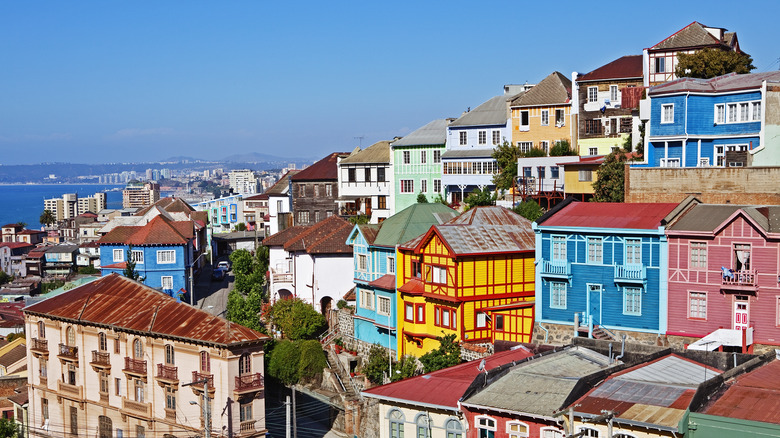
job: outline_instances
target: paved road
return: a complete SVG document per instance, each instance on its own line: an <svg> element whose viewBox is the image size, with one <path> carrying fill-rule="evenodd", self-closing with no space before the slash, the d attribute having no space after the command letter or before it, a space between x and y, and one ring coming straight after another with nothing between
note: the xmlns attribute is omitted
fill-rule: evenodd
<svg viewBox="0 0 780 438"><path fill-rule="evenodd" d="M229 290L232 290L234 278L233 274L229 273L224 280L218 281L212 281L211 278L212 269L210 265L206 265L199 276L195 280L195 291L196 307L215 315L223 316L226 309Z"/></svg>

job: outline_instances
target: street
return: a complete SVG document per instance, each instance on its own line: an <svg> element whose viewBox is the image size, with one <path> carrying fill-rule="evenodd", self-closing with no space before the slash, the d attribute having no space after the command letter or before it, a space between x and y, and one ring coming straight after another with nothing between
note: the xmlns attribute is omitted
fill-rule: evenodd
<svg viewBox="0 0 780 438"><path fill-rule="evenodd" d="M202 270L200 274L195 280L194 290L195 306L212 314L224 317L228 299L228 295L233 286L234 277L231 271L226 275L225 279L218 281L212 281L211 277L212 269L212 265L206 265Z"/></svg>

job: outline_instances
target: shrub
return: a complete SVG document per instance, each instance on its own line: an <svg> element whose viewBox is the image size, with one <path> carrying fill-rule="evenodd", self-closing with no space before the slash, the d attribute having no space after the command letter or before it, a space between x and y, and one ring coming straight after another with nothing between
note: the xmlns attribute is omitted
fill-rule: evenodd
<svg viewBox="0 0 780 438"><path fill-rule="evenodd" d="M301 356L301 352L296 343L288 340L283 340L278 342L269 355L268 364L268 374L286 385L294 384L298 382L300 377L299 365Z"/></svg>
<svg viewBox="0 0 780 438"><path fill-rule="evenodd" d="M298 370L299 380L308 380L322 374L324 368L328 367L325 354L319 341L315 340L297 341L297 343L300 347L300 360L298 366Z"/></svg>

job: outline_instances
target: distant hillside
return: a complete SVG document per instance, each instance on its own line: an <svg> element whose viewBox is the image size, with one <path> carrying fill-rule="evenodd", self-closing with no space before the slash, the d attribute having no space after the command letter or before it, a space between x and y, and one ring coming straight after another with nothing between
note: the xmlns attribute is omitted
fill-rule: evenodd
<svg viewBox="0 0 780 438"><path fill-rule="evenodd" d="M284 164L292 162L299 163L311 163L313 159L289 158L284 158L256 152L249 152L247 153L231 155L223 158L222 161L229 162L252 163L261 163L265 162L270 163L284 163Z"/></svg>

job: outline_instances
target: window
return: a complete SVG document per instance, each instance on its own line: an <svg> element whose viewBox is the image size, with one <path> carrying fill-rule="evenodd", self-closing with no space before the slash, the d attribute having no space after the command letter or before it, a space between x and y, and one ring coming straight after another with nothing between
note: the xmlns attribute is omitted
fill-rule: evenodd
<svg viewBox="0 0 780 438"><path fill-rule="evenodd" d="M520 112L520 123L521 127L525 127L527 131L527 129L530 123L529 122L529 111L525 110L521 111Z"/></svg>
<svg viewBox="0 0 780 438"><path fill-rule="evenodd" d="M45 339L46 337L45 329L45 325L44 321L38 321L37 326L38 324L38 335L40 339Z"/></svg>
<svg viewBox="0 0 780 438"><path fill-rule="evenodd" d="M98 335L99 347L99 351L107 351L107 338L104 332L99 332Z"/></svg>
<svg viewBox="0 0 780 438"><path fill-rule="evenodd" d="M518 142L518 147L520 148L520 152L522 153L526 153L530 151L533 147L533 143L531 142Z"/></svg>
<svg viewBox="0 0 780 438"><path fill-rule="evenodd" d="M415 312L416 318L415 322L418 323L425 323L425 305L423 304L415 304Z"/></svg>
<svg viewBox="0 0 780 438"><path fill-rule="evenodd" d="M549 153L549 143L551 142L544 140L546 141L540 141L540 149L544 151L546 154Z"/></svg>
<svg viewBox="0 0 780 438"><path fill-rule="evenodd" d="M748 121L750 120L749 116L750 116L749 110L750 104L746 102L744 102L739 104L739 120L745 122L743 121Z"/></svg>
<svg viewBox="0 0 780 438"><path fill-rule="evenodd" d="M134 389L134 400L140 403L144 403L144 397L145 393L144 388L144 381L141 379L133 379Z"/></svg>
<svg viewBox="0 0 780 438"><path fill-rule="evenodd" d="M752 105L752 120L755 121L760 121L761 119L761 102L753 102Z"/></svg>
<svg viewBox="0 0 780 438"><path fill-rule="evenodd" d="M374 310L374 292L370 290L364 289L360 289L360 307L370 310Z"/></svg>
<svg viewBox="0 0 780 438"><path fill-rule="evenodd" d="M442 191L442 184L440 179L434 179L433 182L433 191L436 193L441 193Z"/></svg>
<svg viewBox="0 0 780 438"><path fill-rule="evenodd" d="M657 57L656 59L655 57L655 73L665 73L666 70L665 65L665 58L661 57Z"/></svg>
<svg viewBox="0 0 780 438"><path fill-rule="evenodd" d="M420 163L423 164L427 164L427 151L423 150L421 151L420 152Z"/></svg>
<svg viewBox="0 0 780 438"><path fill-rule="evenodd" d="M633 121L631 117L623 117L619 119L619 129L621 133L631 133L633 128Z"/></svg>
<svg viewBox="0 0 780 438"><path fill-rule="evenodd" d="M623 314L630 315L641 316L641 296L642 290L639 288L628 287L624 288L623 301Z"/></svg>
<svg viewBox="0 0 780 438"><path fill-rule="evenodd" d="M136 438L145 438L145 427L140 425L136 425Z"/></svg>
<svg viewBox="0 0 780 438"><path fill-rule="evenodd" d="M564 261L567 259L566 236L552 236L552 261Z"/></svg>
<svg viewBox="0 0 780 438"><path fill-rule="evenodd" d="M550 177L553 179L558 179L560 178L559 167L557 166L551 166L550 169Z"/></svg>
<svg viewBox="0 0 780 438"><path fill-rule="evenodd" d="M305 197L306 195L306 185L304 184L298 184L299 193L299 197Z"/></svg>
<svg viewBox="0 0 780 438"><path fill-rule="evenodd" d="M405 310L404 317L406 321L410 322L414 322L414 308L413 304L409 303L405 303Z"/></svg>
<svg viewBox="0 0 780 438"><path fill-rule="evenodd" d="M395 258L391 256L388 256L387 261L387 267L388 265L387 271L388 273L393 274L395 273Z"/></svg>
<svg viewBox="0 0 780 438"><path fill-rule="evenodd" d="M548 126L549 124L549 110L541 110L541 126Z"/></svg>
<svg viewBox="0 0 780 438"><path fill-rule="evenodd" d="M487 135L485 130L481 130L479 131L478 132L478 144L483 145L487 143Z"/></svg>
<svg viewBox="0 0 780 438"><path fill-rule="evenodd" d="M625 239L625 264L642 264L641 245L641 239Z"/></svg>
<svg viewBox="0 0 780 438"><path fill-rule="evenodd" d="M298 223L301 224L305 224L309 223L309 211L299 211L298 214Z"/></svg>
<svg viewBox="0 0 780 438"><path fill-rule="evenodd" d="M734 244L734 267L736 271L741 271L750 270L751 262L751 246L748 244Z"/></svg>
<svg viewBox="0 0 780 438"><path fill-rule="evenodd" d="M120 396L121 394L121 379L119 378L115 378L115 395Z"/></svg>
<svg viewBox="0 0 780 438"><path fill-rule="evenodd" d="M434 325L450 329L456 329L456 311L452 309L446 307L438 306L434 306Z"/></svg>
<svg viewBox="0 0 780 438"><path fill-rule="evenodd" d="M434 150L433 153L433 163L441 163L441 151L439 150Z"/></svg>
<svg viewBox="0 0 780 438"><path fill-rule="evenodd" d="M139 264L143 264L144 262L144 252L141 250L132 250L131 257L132 257L132 261Z"/></svg>
<svg viewBox="0 0 780 438"><path fill-rule="evenodd" d="M100 387L99 392L103 394L108 394L110 390L109 387L109 373L104 371L99 372Z"/></svg>
<svg viewBox="0 0 780 438"><path fill-rule="evenodd" d="M124 261L124 251L121 249L113 249L113 261L115 262L119 262Z"/></svg>
<svg viewBox="0 0 780 438"><path fill-rule="evenodd" d="M318 210L314 212L314 223L319 222L320 218L320 211Z"/></svg>
<svg viewBox="0 0 780 438"><path fill-rule="evenodd" d="M690 242L690 268L707 268L707 247L706 242Z"/></svg>
<svg viewBox="0 0 780 438"><path fill-rule="evenodd" d="M663 104L662 106L661 123L674 123L674 104Z"/></svg>
<svg viewBox="0 0 780 438"><path fill-rule="evenodd" d="M714 117L714 121L716 124L719 123L725 123L725 104L717 104L714 106L715 112Z"/></svg>
<svg viewBox="0 0 780 438"><path fill-rule="evenodd" d="M136 338L133 343L133 357L136 359L143 359L144 354L143 345L143 344L140 338Z"/></svg>
<svg viewBox="0 0 780 438"><path fill-rule="evenodd" d="M661 158L660 163L660 167L664 167L675 168L680 167L680 158Z"/></svg>
<svg viewBox="0 0 780 438"><path fill-rule="evenodd" d="M567 305L567 288L566 283L562 282L550 282L550 307L560 309L566 309Z"/></svg>
<svg viewBox="0 0 780 438"><path fill-rule="evenodd" d="M582 182L588 182L592 181L592 170L590 169L583 169L579 170L579 181Z"/></svg>
<svg viewBox="0 0 780 438"><path fill-rule="evenodd" d="M448 419L445 425L446 434L446 438L463 438L463 429L461 423L456 419Z"/></svg>
<svg viewBox="0 0 780 438"><path fill-rule="evenodd" d="M378 167L377 170L377 182L385 182L386 180L386 169L383 167Z"/></svg>
<svg viewBox="0 0 780 438"><path fill-rule="evenodd" d="M588 94L588 103L593 103L598 101L598 87L596 86L591 86L587 88Z"/></svg>
<svg viewBox="0 0 780 438"><path fill-rule="evenodd" d="M39 373L40 378L47 378L47 368L48 362L47 358L41 357L39 361L40 368Z"/></svg>
<svg viewBox="0 0 780 438"><path fill-rule="evenodd" d="M157 250L157 264L170 264L176 262L175 250Z"/></svg>
<svg viewBox="0 0 780 438"><path fill-rule="evenodd" d="M73 437L78 435L78 408L74 406L69 407L70 425L70 433Z"/></svg>
<svg viewBox="0 0 780 438"><path fill-rule="evenodd" d="M401 180L400 181L400 185L401 193L414 193L414 181L409 179L403 179Z"/></svg>
<svg viewBox="0 0 780 438"><path fill-rule="evenodd" d="M430 269L431 276L430 277L430 282L438 284L447 284L447 271L446 267L435 266L431 266Z"/></svg>
<svg viewBox="0 0 780 438"><path fill-rule="evenodd" d="M495 320L494 326L494 330L497 331L504 331L504 315L500 314L497 314L493 316Z"/></svg>
<svg viewBox="0 0 780 438"><path fill-rule="evenodd" d="M356 169L354 168L348 168L347 171L347 181L350 182L355 182L356 180Z"/></svg>
<svg viewBox="0 0 780 438"><path fill-rule="evenodd" d="M389 412L388 417L390 425L390 438L404 438L404 424L405 418L402 412L398 409L394 409Z"/></svg>
<svg viewBox="0 0 780 438"><path fill-rule="evenodd" d="M478 430L478 438L495 438L496 424L495 420L489 417L482 416L478 416L475 420L476 426Z"/></svg>
<svg viewBox="0 0 780 438"><path fill-rule="evenodd" d="M492 131L492 144L495 145L499 145L500 143L500 132L501 131L496 130Z"/></svg>
<svg viewBox="0 0 780 438"><path fill-rule="evenodd" d="M68 326L66 330L66 341L68 346L75 346L76 344L75 331L73 327L72 326Z"/></svg>
<svg viewBox="0 0 780 438"><path fill-rule="evenodd" d="M429 424L429 420L426 414L419 414L416 420L416 438L431 438L431 429Z"/></svg>
<svg viewBox="0 0 780 438"><path fill-rule="evenodd" d="M358 254L357 259L357 267L359 271L364 271L364 273L367 269L367 256L362 254Z"/></svg>
<svg viewBox="0 0 780 438"><path fill-rule="evenodd" d="M616 85L610 85L610 101L612 105L616 105L617 104L619 99L618 92L618 86Z"/></svg>
<svg viewBox="0 0 780 438"><path fill-rule="evenodd" d="M418 260L412 260L412 277L415 278L421 278L421 262Z"/></svg>
<svg viewBox="0 0 780 438"><path fill-rule="evenodd" d="M511 421L506 423L507 433L509 438L515 438L528 437L529 435L528 430L528 426L523 423L515 421Z"/></svg>
<svg viewBox="0 0 780 438"><path fill-rule="evenodd" d="M421 183L420 188L421 186L421 193L427 193L427 179L423 179L419 182Z"/></svg>
<svg viewBox="0 0 780 438"><path fill-rule="evenodd" d="M588 248L587 261L589 263L602 263L603 257L602 238L597 238L589 237L587 240L587 250Z"/></svg>
<svg viewBox="0 0 780 438"><path fill-rule="evenodd" d="M68 384L72 385L76 385L76 373L77 369L75 364L71 363L68 363L67 368L67 372L66 379Z"/></svg>
<svg viewBox="0 0 780 438"><path fill-rule="evenodd" d="M537 169L537 174L539 179L544 179L545 177L545 166L538 166Z"/></svg>
<svg viewBox="0 0 780 438"><path fill-rule="evenodd" d="M332 195L332 188L331 184L326 184L324 185L325 191L325 196L331 197ZM281 205L279 208L280 212L281 210Z"/></svg>
<svg viewBox="0 0 780 438"><path fill-rule="evenodd" d="M251 355L248 353L243 353L239 359L239 375L242 376L251 374Z"/></svg>
<svg viewBox="0 0 780 438"><path fill-rule="evenodd" d="M210 373L210 357L208 352L206 351L201 351L200 354L200 371L206 373Z"/></svg>
<svg viewBox="0 0 780 438"><path fill-rule="evenodd" d="M173 277L171 276L162 276L161 279L161 288L164 290L172 290L173 288Z"/></svg>
<svg viewBox="0 0 780 438"><path fill-rule="evenodd" d="M165 344L165 363L169 365L174 365L175 363L174 349L173 345L169 344Z"/></svg>
<svg viewBox="0 0 780 438"><path fill-rule="evenodd" d="M598 155L598 148L596 147L590 147L589 150L589 155L593 156Z"/></svg>
<svg viewBox="0 0 780 438"><path fill-rule="evenodd" d="M110 417L106 416L99 416L99 429L98 438L113 438L113 430L112 421Z"/></svg>
<svg viewBox="0 0 780 438"><path fill-rule="evenodd" d="M389 297L377 296L377 313L381 315L390 316L391 308L391 303Z"/></svg>
<svg viewBox="0 0 780 438"><path fill-rule="evenodd" d="M735 103L730 103L728 104L727 105L727 119L729 123L733 123L738 121L737 115L737 104Z"/></svg>
<svg viewBox="0 0 780 438"><path fill-rule="evenodd" d="M371 180L371 169L369 168L365 168L364 171L364 181L366 182L370 182Z"/></svg>
<svg viewBox="0 0 780 438"><path fill-rule="evenodd" d="M540 437L543 438L563 438L563 432L559 430L551 428L544 428L540 429Z"/></svg>
<svg viewBox="0 0 780 438"><path fill-rule="evenodd" d="M698 167L708 167L710 166L710 162L709 157L701 157L700 159L699 157Z"/></svg>
<svg viewBox="0 0 780 438"><path fill-rule="evenodd" d="M165 408L171 410L176 410L176 387L170 385L166 385L165 390Z"/></svg>
<svg viewBox="0 0 780 438"><path fill-rule="evenodd" d="M487 313L483 311L478 311L476 314L475 328L486 328L487 326Z"/></svg>
<svg viewBox="0 0 780 438"><path fill-rule="evenodd" d="M591 120L585 120L585 133L588 134L599 135L603 133L603 125L601 119L595 119Z"/></svg>
<svg viewBox="0 0 780 438"><path fill-rule="evenodd" d="M561 127L565 125L565 111L562 109L557 109L555 111L555 115L556 119L555 121L556 127Z"/></svg>
<svg viewBox="0 0 780 438"><path fill-rule="evenodd" d="M240 403L240 422L249 421L253 419L252 408L252 400L246 402Z"/></svg>
<svg viewBox="0 0 780 438"><path fill-rule="evenodd" d="M467 134L465 131L461 131L460 133L459 131L459 144L462 145L466 145L467 143Z"/></svg>
<svg viewBox="0 0 780 438"><path fill-rule="evenodd" d="M700 319L707 319L707 294L704 292L689 292L688 302L689 306L689 318Z"/></svg>
<svg viewBox="0 0 780 438"><path fill-rule="evenodd" d="M45 420L49 420L49 410L48 399L43 398L42 400L41 398L42 411L42 415Z"/></svg>

